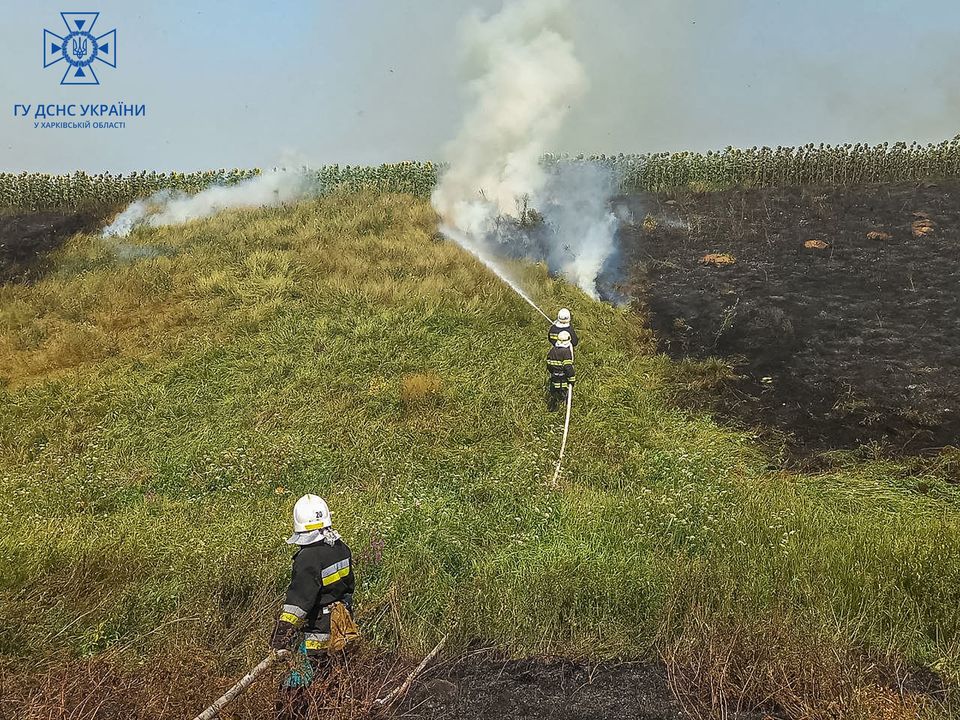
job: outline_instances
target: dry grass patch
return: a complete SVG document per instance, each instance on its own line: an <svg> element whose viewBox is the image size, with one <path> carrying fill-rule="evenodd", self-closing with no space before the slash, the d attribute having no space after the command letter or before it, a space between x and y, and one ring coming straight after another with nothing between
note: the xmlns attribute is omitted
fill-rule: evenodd
<svg viewBox="0 0 960 720"><path fill-rule="evenodd" d="M443 401L443 381L439 376L433 373L419 373L404 376L401 381L400 398L404 409L408 411L438 407Z"/></svg>

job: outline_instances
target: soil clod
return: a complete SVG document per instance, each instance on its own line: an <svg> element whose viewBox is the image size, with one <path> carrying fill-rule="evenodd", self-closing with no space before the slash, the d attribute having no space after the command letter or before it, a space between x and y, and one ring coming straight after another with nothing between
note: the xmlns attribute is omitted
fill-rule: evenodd
<svg viewBox="0 0 960 720"><path fill-rule="evenodd" d="M718 266L716 267L731 265L735 263L735 258L729 254L721 253L711 253L706 255L702 258L702 262L707 265Z"/></svg>

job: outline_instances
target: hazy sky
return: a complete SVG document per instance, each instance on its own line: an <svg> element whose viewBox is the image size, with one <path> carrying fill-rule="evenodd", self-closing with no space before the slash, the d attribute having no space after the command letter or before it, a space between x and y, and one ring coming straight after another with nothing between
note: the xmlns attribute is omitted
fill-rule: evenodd
<svg viewBox="0 0 960 720"><path fill-rule="evenodd" d="M161 170L435 159L456 131L463 107L458 64L458 26L471 9L490 14L502 0L167 0L163 3L108 0L72 4L45 0L0 0L0 97L0 170ZM943 140L960 133L960 2L945 0L574 0L576 49L590 79L590 92L572 111L556 151L609 153L846 141ZM64 66L42 68L42 29L62 30L60 12L100 10L95 35L117 28L117 70L97 65L101 86L59 86ZM118 102L148 105L147 117L128 119L124 130L33 129L34 118L13 117L13 104Z"/></svg>

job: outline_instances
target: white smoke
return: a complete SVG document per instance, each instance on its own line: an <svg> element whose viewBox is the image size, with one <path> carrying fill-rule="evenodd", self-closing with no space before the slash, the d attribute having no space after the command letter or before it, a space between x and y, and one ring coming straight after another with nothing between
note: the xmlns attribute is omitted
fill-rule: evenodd
<svg viewBox="0 0 960 720"><path fill-rule="evenodd" d="M539 211L551 231L537 242L547 242L547 262L596 298L597 278L614 246L615 220L607 204L617 185L608 169L579 162L546 166L541 160L556 138L570 107L584 95L588 80L576 57L570 35L570 5L568 0L508 0L499 13L485 20L473 16L465 27L469 79L467 90L471 105L457 136L444 150L448 166L432 196L433 205L444 220L475 240L463 246L488 264L505 251L516 255L516 235L503 236L503 217L523 224L525 207Z"/></svg>
<svg viewBox="0 0 960 720"><path fill-rule="evenodd" d="M176 191L162 190L145 199L136 201L130 205L108 226L101 232L104 237L127 237L135 227L142 225L157 227L176 225L211 216L223 210L241 208L268 207L296 201L318 193L317 177L305 171L272 170L232 185L220 185L212 186L192 195Z"/></svg>

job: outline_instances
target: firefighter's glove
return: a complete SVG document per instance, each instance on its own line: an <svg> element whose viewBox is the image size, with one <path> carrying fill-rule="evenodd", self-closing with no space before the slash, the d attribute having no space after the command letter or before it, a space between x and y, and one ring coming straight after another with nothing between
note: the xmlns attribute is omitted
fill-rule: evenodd
<svg viewBox="0 0 960 720"><path fill-rule="evenodd" d="M269 642L271 649L276 650L289 650L291 645L298 633L297 628L292 624L283 620L278 620L275 626Z"/></svg>

